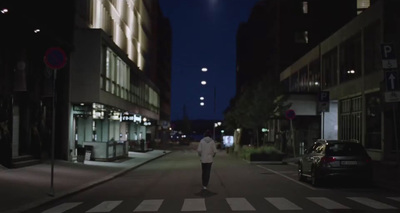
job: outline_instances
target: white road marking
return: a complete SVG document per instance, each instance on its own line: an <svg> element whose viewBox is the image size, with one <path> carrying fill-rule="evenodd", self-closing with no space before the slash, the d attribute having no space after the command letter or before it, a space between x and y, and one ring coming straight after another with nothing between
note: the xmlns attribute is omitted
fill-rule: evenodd
<svg viewBox="0 0 400 213"><path fill-rule="evenodd" d="M244 198L226 198L226 200L231 208L232 211L255 211L255 208Z"/></svg>
<svg viewBox="0 0 400 213"><path fill-rule="evenodd" d="M350 199L354 201L370 207L377 209L397 209L397 208L384 203L367 198L363 197L348 197L348 199Z"/></svg>
<svg viewBox="0 0 400 213"><path fill-rule="evenodd" d="M350 209L350 208L334 201L324 197L310 197L306 198L321 206L327 209Z"/></svg>
<svg viewBox="0 0 400 213"><path fill-rule="evenodd" d="M387 197L390 199L400 202L400 197Z"/></svg>
<svg viewBox="0 0 400 213"><path fill-rule="evenodd" d="M135 212L157 212L160 207L163 201L163 199L155 199L151 200L146 200L142 201L139 205L134 211Z"/></svg>
<svg viewBox="0 0 400 213"><path fill-rule="evenodd" d="M103 202L91 209L85 212L110 212L121 203L123 202L121 201L105 201Z"/></svg>
<svg viewBox="0 0 400 213"><path fill-rule="evenodd" d="M268 168L262 167L264 166L256 165L259 167L263 169L271 172L281 176L285 178L298 184L308 188L312 190L322 190L317 188L316 188L309 185L301 182L290 177L281 173Z"/></svg>
<svg viewBox="0 0 400 213"><path fill-rule="evenodd" d="M270 197L268 198L264 198L273 205L280 210L301 210L303 209L285 198L279 197Z"/></svg>
<svg viewBox="0 0 400 213"><path fill-rule="evenodd" d="M69 203L64 203L52 208L45 211L42 212L44 213L61 213L69 210L83 203L81 202L71 202Z"/></svg>
<svg viewBox="0 0 400 213"><path fill-rule="evenodd" d="M205 199L204 198L201 198L197 199L185 199L181 211L206 211Z"/></svg>

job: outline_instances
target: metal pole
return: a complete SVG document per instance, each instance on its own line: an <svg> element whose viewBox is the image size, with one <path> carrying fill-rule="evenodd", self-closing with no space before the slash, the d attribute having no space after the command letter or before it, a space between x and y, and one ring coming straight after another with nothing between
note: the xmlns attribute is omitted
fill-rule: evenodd
<svg viewBox="0 0 400 213"><path fill-rule="evenodd" d="M325 115L325 111L323 111L322 125L322 139L324 139L324 125Z"/></svg>
<svg viewBox="0 0 400 213"><path fill-rule="evenodd" d="M296 157L295 146L294 137L293 130L292 119L290 119L290 124L291 134L291 138L293 149L293 153L294 157Z"/></svg>
<svg viewBox="0 0 400 213"><path fill-rule="evenodd" d="M55 68L53 71L53 98L52 125L52 131L51 150L51 182L49 195L52 196L54 196L55 195L54 190L54 153L55 135L55 124L56 106L56 75L57 71Z"/></svg>
<svg viewBox="0 0 400 213"><path fill-rule="evenodd" d="M395 130L394 132L395 138L396 150L396 154L397 166L399 166L399 159L400 161L399 156L399 149L397 128L397 124L396 115L395 104L392 104L393 112L394 129Z"/></svg>

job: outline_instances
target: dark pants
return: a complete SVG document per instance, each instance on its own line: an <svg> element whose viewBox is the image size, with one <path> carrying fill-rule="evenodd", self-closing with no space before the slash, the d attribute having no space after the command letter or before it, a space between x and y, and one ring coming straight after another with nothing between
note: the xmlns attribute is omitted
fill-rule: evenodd
<svg viewBox="0 0 400 213"><path fill-rule="evenodd" d="M209 181L210 177L210 174L212 163L202 163L202 185L204 186L208 186Z"/></svg>

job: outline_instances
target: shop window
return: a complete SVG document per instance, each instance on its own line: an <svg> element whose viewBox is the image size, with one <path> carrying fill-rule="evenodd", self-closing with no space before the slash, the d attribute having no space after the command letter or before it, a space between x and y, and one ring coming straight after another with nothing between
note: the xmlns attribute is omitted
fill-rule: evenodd
<svg viewBox="0 0 400 213"><path fill-rule="evenodd" d="M365 147L371 149L381 149L381 123L381 104L380 93L377 92L375 93L368 94L365 96L366 100L366 134L365 139L366 137Z"/></svg>
<svg viewBox="0 0 400 213"><path fill-rule="evenodd" d="M361 142L362 140L362 100L361 96L360 96L349 99L341 100L340 103L340 119L339 124L340 132L339 137L344 140L349 139L355 139Z"/></svg>

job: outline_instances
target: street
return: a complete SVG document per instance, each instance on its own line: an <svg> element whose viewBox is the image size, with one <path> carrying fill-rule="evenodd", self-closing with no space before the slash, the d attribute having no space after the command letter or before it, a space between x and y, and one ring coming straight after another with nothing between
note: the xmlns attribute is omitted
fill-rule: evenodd
<svg viewBox="0 0 400 213"><path fill-rule="evenodd" d="M195 143L190 146L180 146L167 155L140 167L110 181L62 199L28 211L30 213L42 212L47 213L78 212L186 212L291 212L295 210L299 212L399 212L400 206L400 194L372 186L356 186L345 184L339 186L329 185L318 188L313 187L307 182L298 182L297 177L297 166L290 164L280 164L276 165L266 164L253 164L233 156L228 155L224 150L218 152L212 167L210 182L207 190L201 190L201 166L195 148Z"/></svg>

